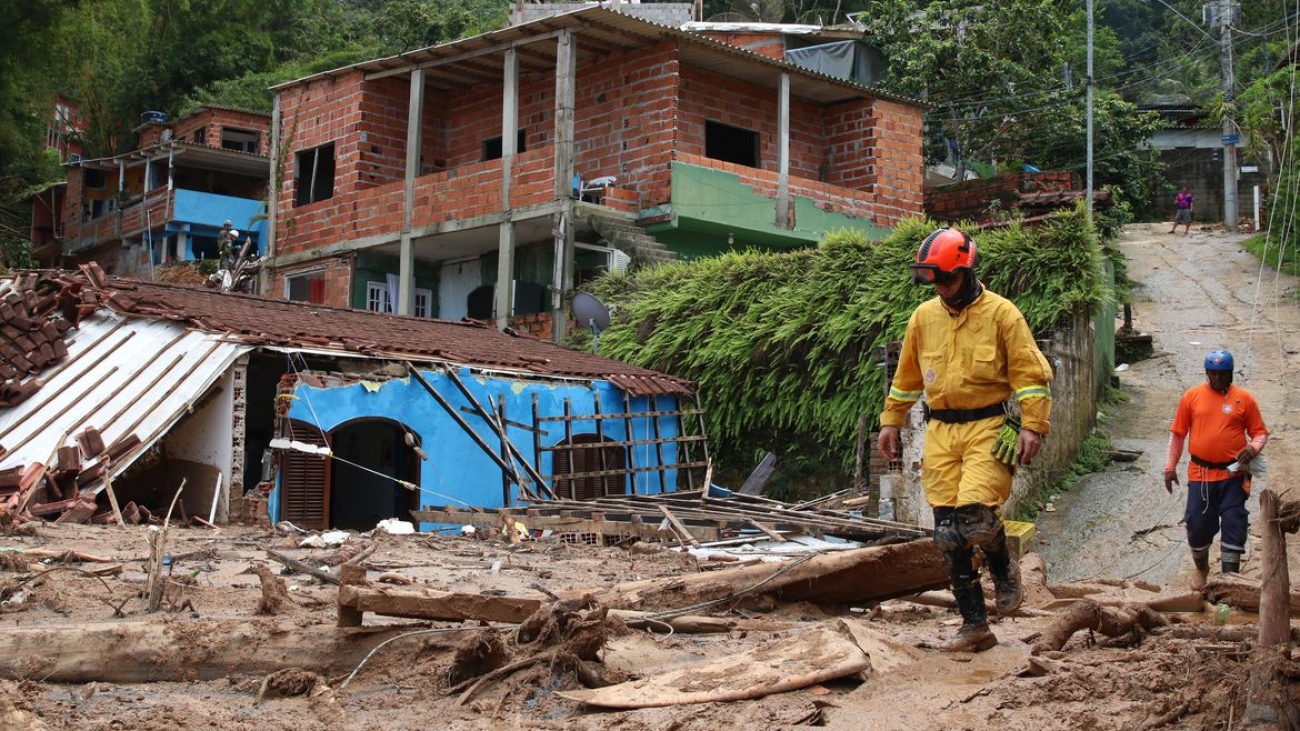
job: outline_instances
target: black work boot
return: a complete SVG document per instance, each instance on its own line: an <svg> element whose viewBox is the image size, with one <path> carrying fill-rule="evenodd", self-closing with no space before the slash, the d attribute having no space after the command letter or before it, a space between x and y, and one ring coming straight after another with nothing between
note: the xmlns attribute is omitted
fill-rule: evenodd
<svg viewBox="0 0 1300 731"><path fill-rule="evenodd" d="M1018 563L1011 555L1004 542L1002 551L984 551L993 580L995 591L995 605L999 614L1006 615L1019 608L1023 600L1023 588Z"/></svg>
<svg viewBox="0 0 1300 731"><path fill-rule="evenodd" d="M1000 615L1007 615L1019 608L1023 600L1023 588L1018 563L1012 555L1007 544L1004 528L999 521L996 527L996 533L991 543L993 547L983 549L993 581L995 590L995 605Z"/></svg>
<svg viewBox="0 0 1300 731"><path fill-rule="evenodd" d="M1191 588L1195 591L1203 590L1208 580L1209 570L1208 549L1201 551L1193 551L1193 557L1195 569L1195 573L1192 580Z"/></svg>
<svg viewBox="0 0 1300 731"><path fill-rule="evenodd" d="M1222 574L1232 574L1239 573L1240 569L1240 562L1241 554L1236 552L1231 552L1225 550L1221 552Z"/></svg>
<svg viewBox="0 0 1300 731"><path fill-rule="evenodd" d="M984 604L983 592L976 577L976 581L953 585L953 593L964 622L956 634L938 648L943 652L980 652L991 648L998 644L997 638L991 631L987 622L987 611Z"/></svg>

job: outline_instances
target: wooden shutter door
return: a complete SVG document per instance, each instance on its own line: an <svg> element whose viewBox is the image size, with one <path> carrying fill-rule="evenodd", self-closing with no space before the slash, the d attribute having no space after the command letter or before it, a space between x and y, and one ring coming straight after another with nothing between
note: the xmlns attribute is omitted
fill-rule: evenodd
<svg viewBox="0 0 1300 731"><path fill-rule="evenodd" d="M280 517L304 529L311 530L323 530L329 527L328 509L330 496L330 458L293 450L288 450L281 455L281 494ZM287 438L320 446L328 446L328 442L319 428L302 421L289 419Z"/></svg>

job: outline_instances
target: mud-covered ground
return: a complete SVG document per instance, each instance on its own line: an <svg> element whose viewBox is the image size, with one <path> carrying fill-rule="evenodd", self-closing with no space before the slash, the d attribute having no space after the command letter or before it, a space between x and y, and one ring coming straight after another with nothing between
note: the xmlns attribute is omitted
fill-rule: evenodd
<svg viewBox="0 0 1300 731"><path fill-rule="evenodd" d="M1130 225L1118 243L1133 283L1132 325L1135 330L1152 336L1154 352L1149 359L1119 365L1120 401L1102 407L1101 429L1116 449L1142 452L1134 462L1112 462L1106 472L1085 476L1075 488L1054 501L1055 512L1040 514L1037 524L1040 548L1054 580L1070 581L1097 576L1182 584L1190 578L1191 564L1182 523L1188 458L1186 448L1179 467L1181 488L1170 495L1164 491L1162 473L1168 442L1168 429L1179 398L1186 389L1204 381L1203 358L1212 349L1225 348L1233 353L1237 371L1233 382L1255 395L1272 436L1264 454L1268 471L1253 483L1283 494L1300 479L1300 461L1295 442L1300 425L1297 379L1300 368L1300 305L1297 301L1298 278L1272 271L1239 245L1248 235L1193 228L1190 234L1169 234L1167 224ZM1252 539L1243 563L1243 574L1258 577L1257 528L1252 526ZM1252 518L1258 515L1257 489L1249 502ZM1211 556L1217 566L1217 542Z"/></svg>
<svg viewBox="0 0 1300 731"><path fill-rule="evenodd" d="M1020 615L994 620L1000 645L980 655L947 655L933 649L959 625L958 614L930 601L893 600L877 606L819 606L746 599L728 617L744 619L744 628L716 634L654 634L589 614L562 650L582 654L577 638L599 642L598 662L549 661L495 676L467 692L466 659L492 657L496 666L533 655L513 626L401 620L366 613L365 626L439 630L397 639L376 649L364 663L337 650L337 588L267 560L268 548L321 567L334 564L370 545L376 550L363 561L373 583L388 571L427 589L505 595L601 588L639 579L690 575L713 568L682 553L542 540L518 544L445 535L351 535L341 547L301 548L302 535L249 527L171 529L167 549L174 558L162 612L145 613L147 529L39 524L33 533L0 533L0 664L17 679L0 680L0 729L249 729L572 729L646 731L804 728L1003 731L1010 729L1242 729L1255 616L1236 610L1221 630L1202 612L1163 613L1170 627L1109 637L1101 632L1078 631L1061 649L1030 658L1031 647L1055 627L1075 596L1104 583L1059 585L1093 577L1109 578L1116 591L1177 594L1186 582L1188 561L1181 543L1181 496L1166 496L1159 479L1166 429L1179 393L1199 380L1201 358L1212 347L1232 348L1243 370L1237 382L1257 393L1274 434L1267 483L1277 489L1295 479L1297 465L1289 450L1296 410L1285 374L1294 372L1295 282L1276 278L1235 246L1240 237L1200 231L1174 238L1159 227L1134 226L1121 244L1135 280L1135 327L1155 334L1157 356L1122 371L1124 401L1107 408L1103 427L1118 448L1143 451L1140 458L1086 479L1043 516L1037 528L1051 593L1036 590ZM647 679L770 647L818 628L873 630L899 644L873 650L870 671L752 700L632 710L594 710L558 695L581 686L579 668L604 680ZM207 677L217 646L255 658L301 657L312 669L275 673L251 671L248 660ZM287 600L279 616L261 615L260 563L285 584ZM134 672L169 675L169 681L140 683L97 678ZM39 641L16 642L17 634L39 628L57 629ZM126 630L165 625L146 645ZM75 668L76 681L50 682L55 666ZM63 561L59 553L69 548L105 561ZM1246 576L1258 575L1253 552L1246 562Z"/></svg>

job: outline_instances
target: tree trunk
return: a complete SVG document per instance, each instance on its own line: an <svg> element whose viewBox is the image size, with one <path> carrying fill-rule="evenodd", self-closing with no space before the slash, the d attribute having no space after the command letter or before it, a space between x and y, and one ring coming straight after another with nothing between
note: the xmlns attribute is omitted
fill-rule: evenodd
<svg viewBox="0 0 1300 731"><path fill-rule="evenodd" d="M32 679L63 683L109 682L130 683L221 679L233 673L263 675L288 668L298 668L328 675L351 671L378 643L408 631L409 627L343 629L327 626L300 627L266 620L223 621L201 620L133 623L125 622L94 623L77 626L18 627L0 630L0 678L17 680Z"/></svg>
<svg viewBox="0 0 1300 731"><path fill-rule="evenodd" d="M1290 655L1290 624L1291 602L1285 539L1279 519L1279 500L1273 491L1264 488L1259 495L1262 553L1258 651L1251 668L1244 719L1249 722L1277 723L1283 716L1294 717L1296 712L1289 699L1287 679L1279 671Z"/></svg>
<svg viewBox="0 0 1300 731"><path fill-rule="evenodd" d="M1167 620L1157 612L1146 606L1132 605L1121 608L1104 607L1091 600L1081 600L1059 617L1043 634L1033 649L1033 654L1061 649L1077 631L1085 629L1094 630L1109 637L1118 637L1138 629L1148 629L1167 625Z"/></svg>

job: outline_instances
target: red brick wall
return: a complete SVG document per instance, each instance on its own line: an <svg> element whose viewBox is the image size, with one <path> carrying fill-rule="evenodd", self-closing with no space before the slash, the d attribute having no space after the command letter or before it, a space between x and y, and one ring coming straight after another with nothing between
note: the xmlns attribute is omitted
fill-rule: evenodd
<svg viewBox="0 0 1300 731"><path fill-rule="evenodd" d="M879 213L878 224L890 226L907 217L921 215L924 209L924 163L921 132L923 111L917 107L876 98L871 105L872 131L875 150L876 182L876 201Z"/></svg>
<svg viewBox="0 0 1300 731"><path fill-rule="evenodd" d="M684 68L682 72L681 95L678 128L678 153L703 155L705 151L705 122L709 120L756 131L759 135L761 169L776 171L778 165L777 132L777 91L691 68ZM790 113L790 175L819 181L826 160L821 108L792 97Z"/></svg>
<svg viewBox="0 0 1300 731"><path fill-rule="evenodd" d="M1036 173L1024 172L1003 174L990 178L971 180L939 187L928 187L925 191L925 213L937 221L952 222L967 220L982 220L997 212L1014 210L1019 202L1018 193L1040 190L1072 190L1074 186L1074 175L1067 171L1049 171Z"/></svg>
<svg viewBox="0 0 1300 731"><path fill-rule="evenodd" d="M354 256L350 254L345 256L319 260L307 266L291 269L279 269L275 271L270 285L269 296L282 298L286 290L286 279L312 274L318 272L323 275L325 280L324 289L326 302L320 303L334 307L351 308L351 290L353 271Z"/></svg>

